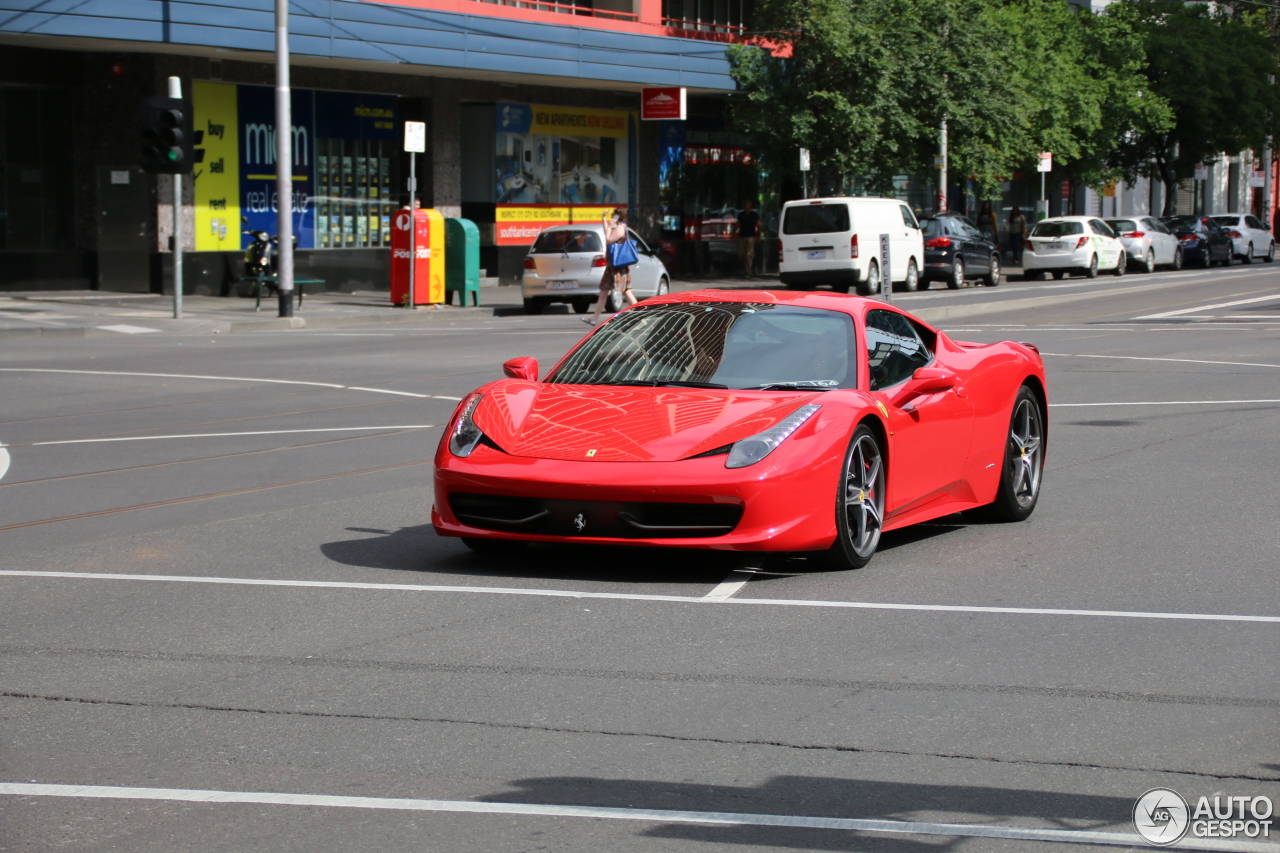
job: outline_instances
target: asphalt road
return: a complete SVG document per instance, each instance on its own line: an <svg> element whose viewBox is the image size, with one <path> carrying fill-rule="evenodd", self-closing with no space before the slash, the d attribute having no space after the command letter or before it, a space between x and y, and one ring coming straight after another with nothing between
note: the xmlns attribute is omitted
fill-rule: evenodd
<svg viewBox="0 0 1280 853"><path fill-rule="evenodd" d="M967 340L1031 340L1046 354L1052 410L1045 488L1036 514L1022 525L971 525L956 517L887 535L871 565L857 572L818 572L793 559L750 565L716 553L537 546L515 561L480 557L429 528L431 456L457 398L499 374L503 359L533 354L547 367L585 331L575 314L439 318L388 329L0 341L0 678L0 851L719 851L724 850L1009 851L1142 848L1129 822L1136 797L1149 789L1280 798L1280 266L1239 267L897 295L896 301Z"/></svg>

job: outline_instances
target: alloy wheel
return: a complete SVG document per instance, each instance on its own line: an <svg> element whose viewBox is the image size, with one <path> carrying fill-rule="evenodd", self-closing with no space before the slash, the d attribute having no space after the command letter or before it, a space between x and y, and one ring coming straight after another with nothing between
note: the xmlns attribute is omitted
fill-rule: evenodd
<svg viewBox="0 0 1280 853"><path fill-rule="evenodd" d="M965 276L964 262L958 257L955 257L953 265L953 272L951 277L948 281L948 287L951 289L959 289L963 287Z"/></svg>
<svg viewBox="0 0 1280 853"><path fill-rule="evenodd" d="M1180 247L1175 250L1174 259L1171 266L1174 271L1177 271L1182 269L1184 261L1182 250Z"/></svg>
<svg viewBox="0 0 1280 853"><path fill-rule="evenodd" d="M1043 428L1039 409L1032 399L1021 399L1012 419L1009 440L1008 464L1012 467L1012 484L1013 496L1020 506L1025 508L1035 502L1040 485L1042 473L1041 459L1043 448Z"/></svg>
<svg viewBox="0 0 1280 853"><path fill-rule="evenodd" d="M1247 264L1251 264L1254 259L1254 247L1252 243L1249 243L1247 247L1246 251L1242 257L1242 263Z"/></svg>
<svg viewBox="0 0 1280 853"><path fill-rule="evenodd" d="M1150 273L1155 271L1156 264L1154 250L1150 248L1147 253L1144 265L1146 272Z"/></svg>
<svg viewBox="0 0 1280 853"><path fill-rule="evenodd" d="M860 559L868 559L875 552L881 533L884 506L885 474L881 452L872 435L860 435L851 451L845 478L843 510L847 521L847 534L851 548Z"/></svg>
<svg viewBox="0 0 1280 853"><path fill-rule="evenodd" d="M919 287L919 273L914 259L911 259L908 265L907 274L903 289L908 292L916 292Z"/></svg>

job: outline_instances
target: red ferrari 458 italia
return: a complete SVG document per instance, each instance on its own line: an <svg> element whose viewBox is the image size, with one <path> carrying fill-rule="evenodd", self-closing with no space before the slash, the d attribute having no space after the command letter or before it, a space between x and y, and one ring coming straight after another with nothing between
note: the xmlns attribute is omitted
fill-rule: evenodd
<svg viewBox="0 0 1280 853"><path fill-rule="evenodd" d="M958 341L886 303L844 294L709 290L657 297L623 311L585 337L540 380L534 358L516 358L503 365L507 377L477 389L460 403L436 452L433 525L440 535L461 537L475 551L511 551L530 542L578 542L806 553L838 567L860 568L873 556L883 532L963 510L1008 522L1028 518L1038 500L1046 451L1047 401L1044 365L1035 347L1021 343L980 344Z"/></svg>

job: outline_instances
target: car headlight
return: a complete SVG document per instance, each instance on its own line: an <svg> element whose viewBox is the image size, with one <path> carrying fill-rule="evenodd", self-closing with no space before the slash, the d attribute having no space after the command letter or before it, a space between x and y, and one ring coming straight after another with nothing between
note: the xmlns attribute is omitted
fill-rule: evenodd
<svg viewBox="0 0 1280 853"><path fill-rule="evenodd" d="M726 468L740 468L749 466L757 463L765 458L806 421L820 409L820 405L810 404L799 408L789 416L768 430L738 441L732 447L725 463Z"/></svg>
<svg viewBox="0 0 1280 853"><path fill-rule="evenodd" d="M485 435L473 421L473 413L484 395L476 395L464 408L457 420L450 436L448 445L451 453L460 458L465 458L469 456Z"/></svg>

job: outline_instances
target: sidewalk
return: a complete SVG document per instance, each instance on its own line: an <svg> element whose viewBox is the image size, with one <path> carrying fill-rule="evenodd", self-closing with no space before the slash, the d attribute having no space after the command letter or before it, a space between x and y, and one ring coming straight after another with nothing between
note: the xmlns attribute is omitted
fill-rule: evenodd
<svg viewBox="0 0 1280 853"><path fill-rule="evenodd" d="M184 295L182 320L173 319L173 296L93 291L48 291L0 292L0 338L43 336L78 337L158 333L229 334L297 328L317 329L360 325L410 322L429 323L442 318L519 312L521 304L519 287L482 286L479 307L442 306L438 309L426 307L411 311L390 306L386 292L326 292L306 295L294 318L279 318L277 299L264 297L260 311L255 312L253 299Z"/></svg>

